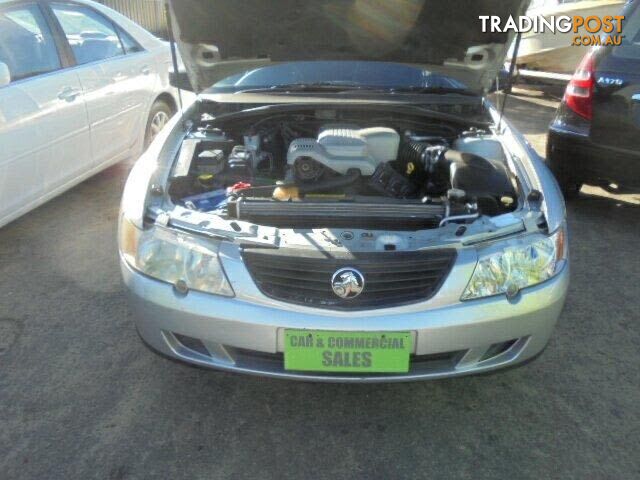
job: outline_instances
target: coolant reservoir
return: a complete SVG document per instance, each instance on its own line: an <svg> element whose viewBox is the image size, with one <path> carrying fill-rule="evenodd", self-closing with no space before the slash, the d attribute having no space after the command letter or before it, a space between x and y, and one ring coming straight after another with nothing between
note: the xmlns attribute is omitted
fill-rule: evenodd
<svg viewBox="0 0 640 480"><path fill-rule="evenodd" d="M453 145L453 149L462 152L475 154L488 160L492 160L502 162L506 161L504 150L500 142L494 137L488 135L484 136L480 135L481 136L472 136L462 137L455 140Z"/></svg>

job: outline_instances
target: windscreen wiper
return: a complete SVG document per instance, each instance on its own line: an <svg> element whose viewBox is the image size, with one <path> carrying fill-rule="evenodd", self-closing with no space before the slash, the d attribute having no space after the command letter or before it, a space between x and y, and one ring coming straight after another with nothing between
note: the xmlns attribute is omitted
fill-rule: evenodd
<svg viewBox="0 0 640 480"><path fill-rule="evenodd" d="M345 82L315 82L311 83L296 83L255 88L245 89L234 93L282 93L297 92L314 93L318 92L347 93L356 91L360 91L370 93L388 93L393 94L397 93L420 94L457 94L467 96L478 96L475 92L463 88L447 87L412 86L394 87L384 87Z"/></svg>
<svg viewBox="0 0 640 480"><path fill-rule="evenodd" d="M365 90L369 89L368 87L360 84L333 82L313 82L311 83L297 83L277 85L269 87L262 87L245 89L234 92L237 93L277 93L300 92L312 93L319 92L341 92L359 90Z"/></svg>
<svg viewBox="0 0 640 480"><path fill-rule="evenodd" d="M430 87L428 86L409 86L405 87L393 87L388 89L388 93L404 93L427 94L438 94L442 95L451 94L455 94L467 96L478 96L478 94L464 88L434 86Z"/></svg>

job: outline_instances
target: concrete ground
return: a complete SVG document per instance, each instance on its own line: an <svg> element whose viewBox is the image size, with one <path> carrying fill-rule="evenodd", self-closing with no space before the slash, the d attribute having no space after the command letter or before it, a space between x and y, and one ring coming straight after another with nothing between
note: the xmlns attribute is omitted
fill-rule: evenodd
<svg viewBox="0 0 640 480"><path fill-rule="evenodd" d="M160 358L148 351L137 338L123 292L116 254L116 216L127 165L118 166L101 174L0 230L0 479L267 478L387 478L640 479L640 254L640 196L611 197L596 189L585 189L581 199L569 205L572 259L572 282L567 305L549 347L535 363L493 375L398 385L343 385L294 383L199 370ZM556 104L552 98L518 92L507 104L508 116L542 152L545 132Z"/></svg>

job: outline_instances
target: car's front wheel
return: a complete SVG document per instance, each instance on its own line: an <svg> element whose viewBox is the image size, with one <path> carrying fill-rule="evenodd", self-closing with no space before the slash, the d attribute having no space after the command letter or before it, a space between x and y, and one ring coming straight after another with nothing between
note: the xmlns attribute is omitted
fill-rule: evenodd
<svg viewBox="0 0 640 480"><path fill-rule="evenodd" d="M147 124L145 136L145 149L149 146L158 134L159 134L169 121L176 111L164 100L156 100L151 109Z"/></svg>

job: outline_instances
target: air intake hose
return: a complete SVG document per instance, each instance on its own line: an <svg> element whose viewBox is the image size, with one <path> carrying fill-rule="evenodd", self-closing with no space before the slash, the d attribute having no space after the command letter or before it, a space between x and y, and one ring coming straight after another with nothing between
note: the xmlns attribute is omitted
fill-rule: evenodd
<svg viewBox="0 0 640 480"><path fill-rule="evenodd" d="M430 145L409 140L402 142L399 153L398 160L405 164L412 163L416 165L424 165L424 156L425 152Z"/></svg>
<svg viewBox="0 0 640 480"><path fill-rule="evenodd" d="M401 145L397 161L398 169L414 182L419 185L426 185L428 182L432 190L446 190L448 183L448 173L444 159L445 147L438 145L434 146L427 143L423 143L410 140L406 140Z"/></svg>

